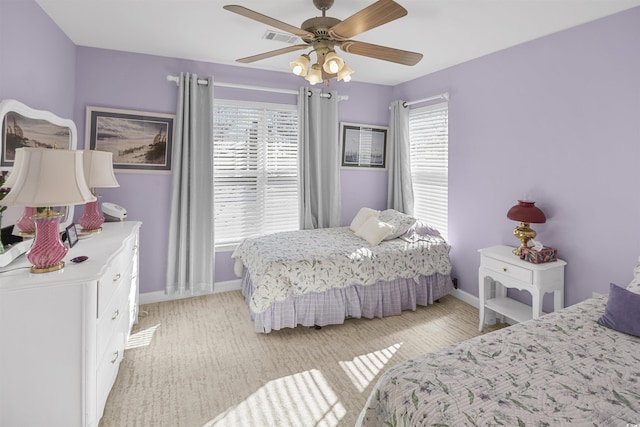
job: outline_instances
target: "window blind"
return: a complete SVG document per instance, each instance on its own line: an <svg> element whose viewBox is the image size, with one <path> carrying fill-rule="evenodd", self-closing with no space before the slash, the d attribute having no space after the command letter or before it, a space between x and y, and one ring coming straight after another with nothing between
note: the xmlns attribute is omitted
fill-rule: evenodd
<svg viewBox="0 0 640 427"><path fill-rule="evenodd" d="M297 230L299 226L298 207L298 119L297 106L291 105L252 103L239 103L231 101L216 100L214 107L214 195L215 217L215 247L237 244L243 238L280 231Z"/></svg>
<svg viewBox="0 0 640 427"><path fill-rule="evenodd" d="M409 116L409 126L412 180L414 192L414 213L416 217L430 224L439 230L446 240L448 236L448 104L445 102L423 107L411 109Z"/></svg>

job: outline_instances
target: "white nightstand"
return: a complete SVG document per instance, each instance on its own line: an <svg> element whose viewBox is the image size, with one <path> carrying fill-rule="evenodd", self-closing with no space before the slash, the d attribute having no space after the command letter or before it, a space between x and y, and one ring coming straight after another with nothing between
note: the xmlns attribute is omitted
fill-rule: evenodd
<svg viewBox="0 0 640 427"><path fill-rule="evenodd" d="M566 262L559 259L553 262L537 264L522 260L516 255L512 253L513 247L505 246L495 246L487 248L480 249L481 258L479 270L479 286L480 318L479 331L482 331L485 321L485 308L519 322L542 316L542 298L546 292L554 292L554 312L564 307L564 268ZM532 296L532 307L506 296L508 288L515 288L528 291ZM495 296L491 296L491 287L495 282Z"/></svg>

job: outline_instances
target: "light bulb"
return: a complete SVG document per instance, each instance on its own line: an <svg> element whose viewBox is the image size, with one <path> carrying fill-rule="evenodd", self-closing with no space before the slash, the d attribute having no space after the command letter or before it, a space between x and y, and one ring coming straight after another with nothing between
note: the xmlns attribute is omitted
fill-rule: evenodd
<svg viewBox="0 0 640 427"><path fill-rule="evenodd" d="M343 64L342 68L340 70L337 74L337 78L339 82L341 80L348 83L351 79L351 75L354 71L347 66L347 64Z"/></svg>
<svg viewBox="0 0 640 427"><path fill-rule="evenodd" d="M326 73L333 74L337 73L342 69L344 62L341 58L336 55L334 51L331 51L325 55L324 61L323 68Z"/></svg>
<svg viewBox="0 0 640 427"><path fill-rule="evenodd" d="M307 70L308 65L309 67L310 59L307 54L302 54L294 61L290 63L291 71L296 75L302 76L306 76Z"/></svg>
<svg viewBox="0 0 640 427"><path fill-rule="evenodd" d="M322 75L320 65L316 63L317 64L313 64L306 78L312 85L323 82L322 81Z"/></svg>

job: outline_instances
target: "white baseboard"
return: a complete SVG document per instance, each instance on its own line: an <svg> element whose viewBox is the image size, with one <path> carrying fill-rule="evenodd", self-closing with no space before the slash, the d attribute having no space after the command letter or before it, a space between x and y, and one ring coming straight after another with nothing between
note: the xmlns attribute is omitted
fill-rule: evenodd
<svg viewBox="0 0 640 427"><path fill-rule="evenodd" d="M461 300L466 303L475 307L475 308L479 308L479 301L478 297L476 297L466 292L459 289L453 289L449 294Z"/></svg>
<svg viewBox="0 0 640 427"><path fill-rule="evenodd" d="M169 301L198 296L207 295L213 293L219 293L237 290L241 290L241 279L214 283L214 292L197 292L186 294L167 294L163 291L159 291L139 294L139 305L161 302Z"/></svg>

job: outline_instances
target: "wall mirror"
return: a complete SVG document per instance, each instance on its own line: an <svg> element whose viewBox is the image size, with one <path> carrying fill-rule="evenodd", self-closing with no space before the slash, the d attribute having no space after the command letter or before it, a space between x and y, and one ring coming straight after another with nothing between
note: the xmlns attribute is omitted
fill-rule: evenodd
<svg viewBox="0 0 640 427"><path fill-rule="evenodd" d="M0 118L1 128L0 151L0 170L11 171L15 158L15 149L23 147L33 147L63 149L77 149L77 130L75 124L72 120L61 118L48 111L34 109L16 100L10 99L0 100ZM11 206L3 213L1 226L3 235L16 235L13 229L15 224L23 214L24 207ZM73 221L74 205L55 209L64 215L60 223L60 232L64 231ZM5 265L13 259L8 261L0 259L0 266ZM0 258L7 258L10 255L0 254ZM22 252L10 256L19 256ZM15 250L10 252L20 252Z"/></svg>

